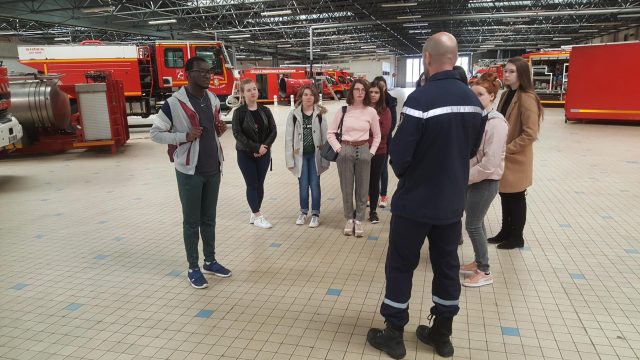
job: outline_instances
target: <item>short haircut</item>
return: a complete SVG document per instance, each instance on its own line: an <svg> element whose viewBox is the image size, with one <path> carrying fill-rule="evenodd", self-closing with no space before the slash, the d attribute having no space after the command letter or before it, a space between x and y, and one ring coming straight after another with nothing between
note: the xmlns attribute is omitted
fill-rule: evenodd
<svg viewBox="0 0 640 360"><path fill-rule="evenodd" d="M312 94L314 98L314 105L319 103L319 94L317 90L311 85L309 84L304 84L299 90L296 96L295 106L300 106L302 102L302 97L305 90L309 90Z"/></svg>
<svg viewBox="0 0 640 360"><path fill-rule="evenodd" d="M196 61L197 62L203 62L207 64L208 65L210 65L208 61L207 60L203 58L198 56L195 56L188 59L185 65L185 71L188 72L192 71L194 69Z"/></svg>

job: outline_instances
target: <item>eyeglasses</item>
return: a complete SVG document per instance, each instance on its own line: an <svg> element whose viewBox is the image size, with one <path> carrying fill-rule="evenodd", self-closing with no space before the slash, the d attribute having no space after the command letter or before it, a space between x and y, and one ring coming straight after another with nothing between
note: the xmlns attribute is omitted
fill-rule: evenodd
<svg viewBox="0 0 640 360"><path fill-rule="evenodd" d="M209 76L214 74L216 72L212 69L205 70L199 69L194 69L189 72L196 72L200 75L207 75Z"/></svg>

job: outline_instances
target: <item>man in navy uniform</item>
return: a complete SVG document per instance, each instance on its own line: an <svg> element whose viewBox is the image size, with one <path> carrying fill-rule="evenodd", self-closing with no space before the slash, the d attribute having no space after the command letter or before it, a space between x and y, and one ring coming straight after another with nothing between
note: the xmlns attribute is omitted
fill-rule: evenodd
<svg viewBox="0 0 640 360"><path fill-rule="evenodd" d="M474 156L481 141L486 120L480 101L452 69L457 60L457 41L451 34L442 32L429 37L423 48L423 60L430 77L427 83L410 94L404 104L399 124L390 149L391 166L399 179L398 187L393 196L388 253L385 266L386 292L380 311L386 322L386 329L370 329L366 339L372 346L397 359L407 355L403 339L404 326L409 322L409 301L411 294L413 273L419 263L421 247L427 237L429 242L429 253L433 271L432 291L431 326L419 325L416 331L417 337L424 343L433 347L439 356L450 357L455 352L450 340L453 319L459 310L460 282L457 250L469 173L469 159Z"/></svg>

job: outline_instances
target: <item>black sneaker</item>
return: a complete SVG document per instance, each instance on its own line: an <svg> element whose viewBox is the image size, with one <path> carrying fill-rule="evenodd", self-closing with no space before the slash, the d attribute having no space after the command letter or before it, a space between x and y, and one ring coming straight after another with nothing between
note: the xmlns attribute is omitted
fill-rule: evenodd
<svg viewBox="0 0 640 360"><path fill-rule="evenodd" d="M376 212L371 212L369 217L369 221L374 224L379 223L379 218Z"/></svg>
<svg viewBox="0 0 640 360"><path fill-rule="evenodd" d="M380 329L374 328L370 329L367 335L367 342L375 348L384 352L391 357L395 359L400 359L404 358L406 354L406 350L403 338L403 334L401 331L395 330L387 326L385 329Z"/></svg>

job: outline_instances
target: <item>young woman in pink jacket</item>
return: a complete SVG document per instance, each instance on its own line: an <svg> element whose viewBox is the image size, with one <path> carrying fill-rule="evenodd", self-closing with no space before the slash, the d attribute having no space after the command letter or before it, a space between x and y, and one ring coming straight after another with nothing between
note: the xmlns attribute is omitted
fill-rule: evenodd
<svg viewBox="0 0 640 360"><path fill-rule="evenodd" d="M504 171L504 164L508 125L503 115L491 108L500 87L496 73L485 73L473 85L471 89L478 97L488 114L488 118L481 144L476 154L470 161L469 185L467 191L465 210L466 217L465 226L472 243L475 255L474 261L461 267L460 272L471 275L464 280L462 285L469 287L478 287L494 283L490 272L487 245L487 237L484 222L484 218L491 204L498 192L500 180Z"/></svg>

